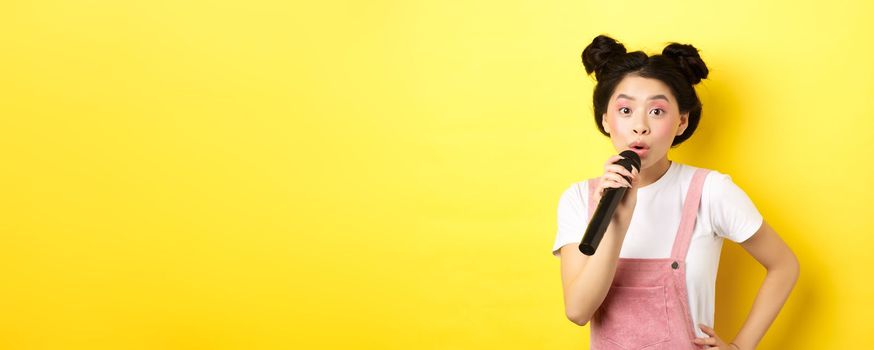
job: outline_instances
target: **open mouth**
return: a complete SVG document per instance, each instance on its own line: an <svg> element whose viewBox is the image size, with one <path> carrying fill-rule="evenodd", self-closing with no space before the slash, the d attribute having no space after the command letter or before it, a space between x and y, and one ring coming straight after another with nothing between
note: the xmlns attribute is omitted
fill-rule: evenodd
<svg viewBox="0 0 874 350"><path fill-rule="evenodd" d="M629 145L630 149L635 150L644 150L648 149L648 145L646 143L641 140L637 140L635 141L630 143Z"/></svg>
<svg viewBox="0 0 874 350"><path fill-rule="evenodd" d="M642 158L648 153L648 149L647 147L635 145L636 146L633 146L629 149L636 153Z"/></svg>

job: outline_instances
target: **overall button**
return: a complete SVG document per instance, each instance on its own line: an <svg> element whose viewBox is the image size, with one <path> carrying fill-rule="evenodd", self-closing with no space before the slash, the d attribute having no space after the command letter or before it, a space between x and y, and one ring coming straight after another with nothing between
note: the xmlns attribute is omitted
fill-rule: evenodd
<svg viewBox="0 0 874 350"><path fill-rule="evenodd" d="M677 261L674 261L671 265L672 269L678 269L679 265Z"/></svg>

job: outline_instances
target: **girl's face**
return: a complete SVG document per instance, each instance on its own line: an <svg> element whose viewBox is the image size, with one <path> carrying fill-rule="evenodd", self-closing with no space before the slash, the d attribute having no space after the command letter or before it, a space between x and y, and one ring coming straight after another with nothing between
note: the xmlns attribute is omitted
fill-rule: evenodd
<svg viewBox="0 0 874 350"><path fill-rule="evenodd" d="M688 113L680 114L678 104L669 87L659 80L628 75L618 84L608 103L607 111L602 117L602 125L609 134L617 153L629 149L637 153L641 159L641 170L667 162L667 154L675 136L682 134L688 125Z"/></svg>

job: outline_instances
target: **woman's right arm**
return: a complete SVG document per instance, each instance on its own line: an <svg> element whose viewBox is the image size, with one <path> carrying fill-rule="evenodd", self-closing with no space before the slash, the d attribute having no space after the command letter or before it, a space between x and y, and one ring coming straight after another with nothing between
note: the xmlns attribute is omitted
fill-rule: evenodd
<svg viewBox="0 0 874 350"><path fill-rule="evenodd" d="M567 317L576 324L582 326L588 323L592 316L604 300L614 277L621 247L631 219L636 201L636 190L631 185L636 183L637 171L630 173L620 166L613 164L621 156L612 156L605 165L605 173L596 191L594 202L598 203L603 189L611 187L630 187L617 208L599 246L594 255L586 256L579 251L578 243L566 244L560 248L561 266L561 275L565 308ZM618 174L626 175L634 179L630 185L623 179Z"/></svg>
<svg viewBox="0 0 874 350"><path fill-rule="evenodd" d="M567 317L576 324L582 326L587 324L606 296L615 274L616 267L622 243L627 227L618 227L611 222L595 254L591 256L587 256L581 253L578 247L578 243L567 244L560 249L562 282L564 295L564 303Z"/></svg>

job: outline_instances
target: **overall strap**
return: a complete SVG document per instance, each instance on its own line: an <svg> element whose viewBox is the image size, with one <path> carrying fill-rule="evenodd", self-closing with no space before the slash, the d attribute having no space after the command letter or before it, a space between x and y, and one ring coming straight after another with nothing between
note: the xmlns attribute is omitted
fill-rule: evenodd
<svg viewBox="0 0 874 350"><path fill-rule="evenodd" d="M704 181L709 171L711 171L707 169L700 168L695 171L687 192L683 205L681 220L675 239L671 256L676 261L684 261L690 245L699 207Z"/></svg>
<svg viewBox="0 0 874 350"><path fill-rule="evenodd" d="M594 193L601 178L597 178L592 178L587 180L588 186L588 196L583 198L588 198L588 214L587 218L590 220L598 204L594 202ZM578 189L579 191L579 184L577 184Z"/></svg>

